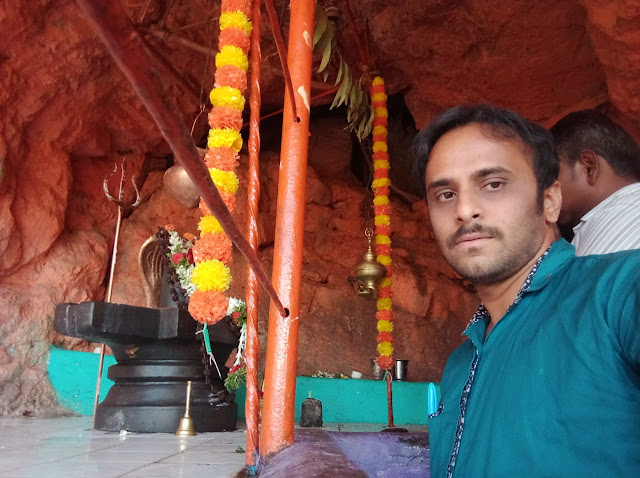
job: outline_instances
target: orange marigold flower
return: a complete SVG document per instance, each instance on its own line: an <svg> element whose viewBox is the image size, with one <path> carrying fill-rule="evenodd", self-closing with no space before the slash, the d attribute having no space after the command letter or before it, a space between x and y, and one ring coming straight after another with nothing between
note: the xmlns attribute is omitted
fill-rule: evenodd
<svg viewBox="0 0 640 478"><path fill-rule="evenodd" d="M214 87L228 86L239 90L243 95L247 87L247 73L240 68L230 64L225 64L216 69Z"/></svg>
<svg viewBox="0 0 640 478"><path fill-rule="evenodd" d="M208 260L217 259L226 265L230 265L232 258L232 242L226 234L211 234L207 233L202 235L192 249L194 259L198 262Z"/></svg>
<svg viewBox="0 0 640 478"><path fill-rule="evenodd" d="M388 160L388 153L385 151L378 151L373 153L373 159L376 160Z"/></svg>
<svg viewBox="0 0 640 478"><path fill-rule="evenodd" d="M374 214L377 215L390 215L391 213L391 207L388 203L384 205L374 205Z"/></svg>
<svg viewBox="0 0 640 478"><path fill-rule="evenodd" d="M394 361L393 357L389 356L378 356L376 360L381 369L389 369L394 365Z"/></svg>
<svg viewBox="0 0 640 478"><path fill-rule="evenodd" d="M229 146L219 146L221 147L211 148L208 149L205 157L205 161L208 168L215 168L223 170L232 171L238 167L238 162L237 160L238 156Z"/></svg>
<svg viewBox="0 0 640 478"><path fill-rule="evenodd" d="M222 129L229 128L237 130L242 129L243 120L242 117L242 111L228 106L219 106L217 107L213 107L208 116L209 122L209 127L214 128Z"/></svg>
<svg viewBox="0 0 640 478"><path fill-rule="evenodd" d="M222 48L223 46L230 45L236 46L242 49L246 55L248 54L250 46L250 36L246 34L243 30L233 27L224 28L220 33L219 38L219 48Z"/></svg>
<svg viewBox="0 0 640 478"><path fill-rule="evenodd" d="M373 124L373 126L387 126L387 118L385 117L376 116L374 119Z"/></svg>
<svg viewBox="0 0 640 478"><path fill-rule="evenodd" d="M376 134L374 135L373 136L373 142L387 142L387 134Z"/></svg>
<svg viewBox="0 0 640 478"><path fill-rule="evenodd" d="M213 325L225 317L228 306L228 298L223 294L216 291L203 291L197 290L190 296L188 309L193 318L199 322Z"/></svg>
<svg viewBox="0 0 640 478"><path fill-rule="evenodd" d="M375 196L389 196L390 191L388 186L381 186L383 187L378 187L375 192Z"/></svg>
<svg viewBox="0 0 640 478"><path fill-rule="evenodd" d="M378 290L378 298L391 298L391 290L389 287L385 287Z"/></svg>
<svg viewBox="0 0 640 478"><path fill-rule="evenodd" d="M236 196L232 194L219 190L221 196L230 213L234 215L236 208ZM201 199L199 206L203 215L213 215L213 213L208 207L205 202Z"/></svg>
<svg viewBox="0 0 640 478"><path fill-rule="evenodd" d="M163 226L165 230L170 231L176 231L176 227L172 224L167 224Z"/></svg>
<svg viewBox="0 0 640 478"><path fill-rule="evenodd" d="M379 85L372 85L371 89L370 90L372 95L378 93L383 93L385 92L385 88L383 84Z"/></svg>
<svg viewBox="0 0 640 478"><path fill-rule="evenodd" d="M393 343L393 338L391 333L387 332L379 332L376 338L377 342L379 343L384 342L388 342Z"/></svg>
<svg viewBox="0 0 640 478"><path fill-rule="evenodd" d="M379 244L375 246L375 249L376 255L391 255L391 246L387 244Z"/></svg>
<svg viewBox="0 0 640 478"><path fill-rule="evenodd" d="M376 234L385 235L389 236L390 234L391 236L391 229L390 225L386 225L380 224L382 225L377 225L375 226L375 230Z"/></svg>
<svg viewBox="0 0 640 478"><path fill-rule="evenodd" d="M390 310L381 310L376 312L376 316L377 320L383 320L392 321L392 311Z"/></svg>
<svg viewBox="0 0 640 478"><path fill-rule="evenodd" d="M379 169L374 170L374 176L373 174L374 179L385 178L387 178L389 174L389 173L388 169L381 168Z"/></svg>
<svg viewBox="0 0 640 478"><path fill-rule="evenodd" d="M245 0L223 0L221 4L221 12L230 11L241 11L251 19L251 1Z"/></svg>

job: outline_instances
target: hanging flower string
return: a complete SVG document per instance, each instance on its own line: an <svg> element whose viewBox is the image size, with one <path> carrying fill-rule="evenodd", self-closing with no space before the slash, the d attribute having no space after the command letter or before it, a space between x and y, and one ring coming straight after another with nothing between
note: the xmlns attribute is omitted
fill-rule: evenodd
<svg viewBox="0 0 640 478"><path fill-rule="evenodd" d="M383 369L390 369L394 362L393 355L394 351L392 333L393 329L391 283L391 238L389 192L390 181L389 176L389 161L387 141L387 122L388 112L386 106L387 96L385 92L384 80L380 76L376 76L372 82L371 91L372 105L374 109L373 132L373 143L374 177L372 184L374 194L375 236L377 261L384 265L387 271L386 276L378 282L377 319L377 350L378 354L377 363Z"/></svg>
<svg viewBox="0 0 640 478"><path fill-rule="evenodd" d="M242 113L245 103L244 93L247 85L248 55L252 25L249 17L251 9L251 0L222 0L220 21L219 50L215 58L216 70L214 87L209 97L213 106L209 116L209 126L208 148L205 161L212 179L230 212L234 214L239 181L235 172L238 166L238 154L242 146L240 131L242 127ZM228 291L232 279L229 267L232 259L232 244L218 221L202 200L200 206L202 217L198 225L200 236L193 249L195 264L191 278L195 288L189 302L189 311L196 320L205 324L214 324L225 316L229 308L229 301L224 293Z"/></svg>

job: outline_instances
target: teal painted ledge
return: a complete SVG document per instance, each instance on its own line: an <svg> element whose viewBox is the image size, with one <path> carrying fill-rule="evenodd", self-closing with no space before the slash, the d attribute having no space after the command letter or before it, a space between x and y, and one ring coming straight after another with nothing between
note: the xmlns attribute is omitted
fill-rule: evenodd
<svg viewBox="0 0 640 478"><path fill-rule="evenodd" d="M59 403L65 407L81 415L92 415L99 362L99 354L87 352L73 351L52 347L50 354L48 368L50 379L55 390ZM112 355L105 355L101 385L100 402L104 399L108 391L114 382L107 378L108 367L117 363Z"/></svg>
<svg viewBox="0 0 640 478"><path fill-rule="evenodd" d="M359 379L334 379L299 376L296 381L296 395L295 418L296 422L300 420L301 406L302 402L309 397L309 391L312 397L321 401L323 410L323 420L327 423L377 423L384 424L388 423L386 391L386 382L373 380ZM403 382L395 381L393 385L394 424L399 425L427 425L427 398L428 382ZM244 387L238 390L236 398L239 416L244 415L246 393ZM439 385L436 386L439 395Z"/></svg>
<svg viewBox="0 0 640 478"><path fill-rule="evenodd" d="M296 380L296 393L295 420L299 422L302 402L308 397L310 391L312 397L322 401L324 423L387 423L386 382L361 379L332 379L301 376ZM84 415L92 415L99 355L94 353L70 351L52 347L49 362L49 374L60 403L75 412ZM396 425L427 425L427 396L428 382L393 382L394 421ZM105 355L100 401L104 399L113 382L106 377L108 367L116 362L112 355ZM246 392L244 386L237 391L238 417L244 417Z"/></svg>

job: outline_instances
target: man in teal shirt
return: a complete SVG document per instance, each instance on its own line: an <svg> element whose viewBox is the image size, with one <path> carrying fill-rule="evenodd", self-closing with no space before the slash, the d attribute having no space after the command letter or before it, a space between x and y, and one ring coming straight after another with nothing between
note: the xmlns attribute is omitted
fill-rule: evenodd
<svg viewBox="0 0 640 478"><path fill-rule="evenodd" d="M415 172L425 189L432 229L447 261L464 278L473 283L483 302L463 334L469 338L450 356L442 376L440 405L429 418L431 477L640 477L640 252L634 251L598 256L575 257L574 247L563 240L555 240L555 226L562 201L552 135L541 127L507 111L486 105L453 108L434 120L415 140Z"/></svg>

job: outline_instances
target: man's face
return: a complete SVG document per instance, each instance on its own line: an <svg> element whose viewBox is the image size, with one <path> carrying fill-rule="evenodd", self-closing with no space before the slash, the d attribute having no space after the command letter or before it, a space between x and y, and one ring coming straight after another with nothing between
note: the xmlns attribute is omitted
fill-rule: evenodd
<svg viewBox="0 0 640 478"><path fill-rule="evenodd" d="M425 175L429 213L436 239L447 261L462 277L477 285L501 282L519 272L539 251L544 241L546 232L545 211L541 212L537 202L537 183L526 149L519 141L488 138L480 124L473 123L448 132L439 139L432 150Z"/></svg>
<svg viewBox="0 0 640 478"><path fill-rule="evenodd" d="M565 230L575 227L580 222L581 218L589 209L586 205L585 198L588 197L588 186L577 161L571 166L565 157L560 156L560 167L558 177L562 192L562 204L558 224Z"/></svg>

